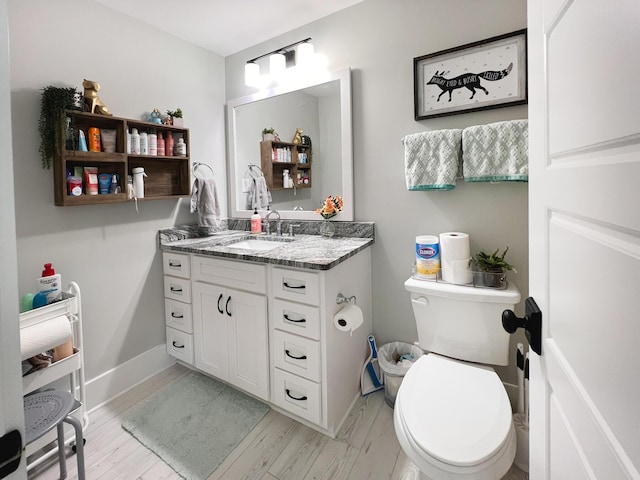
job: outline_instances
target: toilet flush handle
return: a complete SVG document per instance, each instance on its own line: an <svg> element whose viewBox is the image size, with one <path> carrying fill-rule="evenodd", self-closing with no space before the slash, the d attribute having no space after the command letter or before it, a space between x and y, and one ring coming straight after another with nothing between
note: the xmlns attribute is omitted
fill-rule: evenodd
<svg viewBox="0 0 640 480"><path fill-rule="evenodd" d="M425 308L427 307L429 302L428 301L427 297L421 296L417 296L413 297L412 295L411 300L411 301L413 305L418 307Z"/></svg>

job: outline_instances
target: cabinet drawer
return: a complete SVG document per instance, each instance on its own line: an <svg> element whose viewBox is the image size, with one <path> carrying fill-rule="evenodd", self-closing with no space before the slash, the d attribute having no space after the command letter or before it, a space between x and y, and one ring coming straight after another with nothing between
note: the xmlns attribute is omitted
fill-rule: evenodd
<svg viewBox="0 0 640 480"><path fill-rule="evenodd" d="M273 299L273 308L271 313L272 323L275 328L313 339L320 340L320 323L319 308L278 299Z"/></svg>
<svg viewBox="0 0 640 480"><path fill-rule="evenodd" d="M278 268L272 268L273 295L276 297L304 303L312 305L318 305L320 296L319 291L319 277L317 273L308 272Z"/></svg>
<svg viewBox="0 0 640 480"><path fill-rule="evenodd" d="M321 421L321 385L276 368L275 367L274 372L274 403L278 406L286 410L312 422L319 425Z"/></svg>
<svg viewBox="0 0 640 480"><path fill-rule="evenodd" d="M319 342L285 332L274 330L274 352L275 366L279 368L316 382L320 382L321 376L321 352Z"/></svg>
<svg viewBox="0 0 640 480"><path fill-rule="evenodd" d="M165 274L183 278L190 278L190 259L188 254L183 254L171 252L163 252L163 270Z"/></svg>
<svg viewBox="0 0 640 480"><path fill-rule="evenodd" d="M195 280L230 287L236 288L256 293L266 294L266 266L242 262L224 260L220 260L215 258L198 256L194 255L191 260L192 262L192 279Z"/></svg>
<svg viewBox="0 0 640 480"><path fill-rule="evenodd" d="M191 310L191 305L166 298L165 299L165 317L167 326L180 330L187 333L193 333L193 328Z"/></svg>
<svg viewBox="0 0 640 480"><path fill-rule="evenodd" d="M166 337L167 353L172 356L186 363L190 364L194 364L193 335L167 327L166 330Z"/></svg>
<svg viewBox="0 0 640 480"><path fill-rule="evenodd" d="M191 303L191 282L187 279L168 276L164 276L164 296L167 298L180 301L186 303Z"/></svg>

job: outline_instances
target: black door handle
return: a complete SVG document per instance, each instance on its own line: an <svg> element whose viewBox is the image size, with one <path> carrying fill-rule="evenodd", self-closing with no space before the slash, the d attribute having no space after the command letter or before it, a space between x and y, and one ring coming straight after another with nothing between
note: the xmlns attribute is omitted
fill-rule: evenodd
<svg viewBox="0 0 640 480"><path fill-rule="evenodd" d="M174 312L172 312L171 315L171 317L176 319L180 319L184 318L184 315L178 315Z"/></svg>
<svg viewBox="0 0 640 480"><path fill-rule="evenodd" d="M170 289L171 292L176 293L182 293L182 289L181 287L177 287L171 286Z"/></svg>
<svg viewBox="0 0 640 480"><path fill-rule="evenodd" d="M542 314L534 299L530 297L525 300L525 314L524 318L518 318L512 310L504 310L502 314L502 323L504 330L511 334L515 333L518 328L524 328L526 337L532 350L539 355L541 355L542 337Z"/></svg>
<svg viewBox="0 0 640 480"><path fill-rule="evenodd" d="M222 300L223 296L223 294L221 293L218 299L217 304L217 308L220 314L224 314L224 312L220 306L220 301Z"/></svg>
<svg viewBox="0 0 640 480"><path fill-rule="evenodd" d="M231 297L229 296L225 305L225 309L228 316L231 316L231 314L229 310L229 304L231 300Z"/></svg>
<svg viewBox="0 0 640 480"><path fill-rule="evenodd" d="M184 344L179 344L175 341L173 341L172 344L175 348L183 348L185 347Z"/></svg>
<svg viewBox="0 0 640 480"><path fill-rule="evenodd" d="M291 285L287 282L283 282L283 286L287 288L294 289L304 289L307 287L304 285Z"/></svg>

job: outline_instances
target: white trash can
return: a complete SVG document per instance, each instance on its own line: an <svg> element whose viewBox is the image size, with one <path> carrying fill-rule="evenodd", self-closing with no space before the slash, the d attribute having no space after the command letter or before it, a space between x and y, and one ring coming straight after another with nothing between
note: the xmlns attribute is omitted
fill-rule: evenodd
<svg viewBox="0 0 640 480"><path fill-rule="evenodd" d="M390 407L394 407L396 396L402 382L404 376L413 364L424 352L417 346L401 342L392 342L382 346L378 350L378 361L383 374L385 395L385 401Z"/></svg>

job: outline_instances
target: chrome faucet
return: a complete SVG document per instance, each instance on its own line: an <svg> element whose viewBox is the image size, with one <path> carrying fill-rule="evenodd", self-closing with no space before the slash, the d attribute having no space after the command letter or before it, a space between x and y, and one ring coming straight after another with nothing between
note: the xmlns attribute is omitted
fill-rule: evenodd
<svg viewBox="0 0 640 480"><path fill-rule="evenodd" d="M281 235L281 218L279 212L276 210L270 210L267 214L264 221L265 223L265 232L267 235L270 234L270 218L271 214L275 214L276 216L276 229L277 235Z"/></svg>

